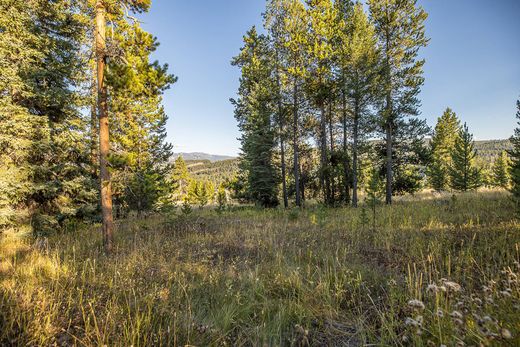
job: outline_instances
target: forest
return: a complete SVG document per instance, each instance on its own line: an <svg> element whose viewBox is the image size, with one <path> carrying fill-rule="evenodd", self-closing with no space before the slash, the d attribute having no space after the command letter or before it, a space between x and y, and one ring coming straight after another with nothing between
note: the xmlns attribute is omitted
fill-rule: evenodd
<svg viewBox="0 0 520 347"><path fill-rule="evenodd" d="M160 40L142 27L152 0L0 0L0 346L514 346L520 344L520 100L511 100L517 125L508 139L476 141L469 125L447 104L435 124L428 124L420 109L426 59L421 54L430 42L426 29L428 14L417 0L266 0L261 27L251 26L229 63L240 74L237 93L229 99L240 134L239 158L213 161L184 158L174 154L166 129L170 121L164 105L166 91L179 81L167 63L154 60Z"/></svg>

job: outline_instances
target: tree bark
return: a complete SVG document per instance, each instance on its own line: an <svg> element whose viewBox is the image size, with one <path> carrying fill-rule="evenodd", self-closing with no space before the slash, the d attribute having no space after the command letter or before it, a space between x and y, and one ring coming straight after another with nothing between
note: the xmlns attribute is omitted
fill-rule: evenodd
<svg viewBox="0 0 520 347"><path fill-rule="evenodd" d="M278 92L278 113L279 135L280 142L281 164L282 186L283 201L284 203L284 208L288 208L288 197L287 193L286 172L285 153L284 138L283 133L284 135L284 128L283 109L281 91L281 86L278 68L278 62L276 65L276 77Z"/></svg>
<svg viewBox="0 0 520 347"><path fill-rule="evenodd" d="M107 90L104 84L104 73L106 61L106 20L105 16L106 10L103 0L96 0L96 26L95 30L96 40L97 81L98 101L99 127L99 151L100 173L101 202L102 216L102 228L104 249L107 254L112 252L113 248L113 227L112 200L110 176L108 168L108 157L110 149L109 136L109 128L107 104Z"/></svg>
<svg viewBox="0 0 520 347"><path fill-rule="evenodd" d="M350 168L348 154L348 146L347 123L347 105L345 92L343 90L342 95L342 109L343 117L342 121L343 131L343 151L344 157L343 161L344 173L344 185L345 203L347 206L350 202L350 184L349 180L350 172ZM354 203L354 194L352 202ZM353 195L355 192L353 189ZM357 200L357 194L356 197Z"/></svg>
<svg viewBox="0 0 520 347"><path fill-rule="evenodd" d="M333 122L332 100L332 98L331 100L328 104L329 122L329 133L330 147L331 155L335 154L334 153L334 145ZM332 172L330 172L329 177L331 187L330 198L330 202L331 204L335 204L336 191L335 182L335 176L334 178L332 163L329 163L330 168Z"/></svg>
<svg viewBox="0 0 520 347"><path fill-rule="evenodd" d="M388 118L386 126L386 204L392 204L392 193L393 171L393 160L392 156L393 152L392 129L391 120Z"/></svg>
<svg viewBox="0 0 520 347"><path fill-rule="evenodd" d="M357 100L356 99L354 112L353 133L353 146L352 151L353 155L352 182L352 204L354 207L358 207L358 148L359 126L359 109Z"/></svg>
<svg viewBox="0 0 520 347"><path fill-rule="evenodd" d="M321 168L320 177L320 183L323 191L323 195L325 204L330 204L330 183L328 179L327 168L327 147L326 124L326 112L324 103L322 102L320 106L320 110L321 114L320 119L320 164Z"/></svg>
<svg viewBox="0 0 520 347"><path fill-rule="evenodd" d="M300 185L299 168L299 160L298 137L298 91L297 80L298 79L294 78L293 95L293 141L294 163L294 171L296 203L297 207L301 207Z"/></svg>

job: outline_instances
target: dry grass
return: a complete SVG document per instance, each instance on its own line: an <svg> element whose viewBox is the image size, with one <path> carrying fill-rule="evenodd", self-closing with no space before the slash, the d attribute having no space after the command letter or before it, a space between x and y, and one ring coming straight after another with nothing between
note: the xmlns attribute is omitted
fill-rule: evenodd
<svg viewBox="0 0 520 347"><path fill-rule="evenodd" d="M484 192L450 198L425 196L378 209L375 231L362 215L362 210L313 208L304 211L260 210L249 209L225 212L195 211L187 217L165 216L142 220L128 220L118 225L116 253L108 258L101 253L101 239L97 229L88 228L57 236L37 244L18 233L5 233L0 242L0 345L107 345L111 346L192 345L207 346L296 345L341 346L369 344L386 345L520 345L520 253L520 225L515 219L512 205L505 192Z"/></svg>

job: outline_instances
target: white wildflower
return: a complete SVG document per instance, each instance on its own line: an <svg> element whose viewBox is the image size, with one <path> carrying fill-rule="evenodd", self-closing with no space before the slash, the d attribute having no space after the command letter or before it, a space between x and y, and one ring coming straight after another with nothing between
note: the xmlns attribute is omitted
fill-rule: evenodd
<svg viewBox="0 0 520 347"><path fill-rule="evenodd" d="M512 334L511 333L508 329L504 328L502 328L501 331L501 336L505 339L510 339L512 338Z"/></svg>
<svg viewBox="0 0 520 347"><path fill-rule="evenodd" d="M415 299L411 299L413 300L408 301L408 305L413 308L421 310L425 308L425 306L423 302L419 300Z"/></svg>
<svg viewBox="0 0 520 347"><path fill-rule="evenodd" d="M450 315L453 318L458 319L462 319L463 317L463 316L460 312L456 311L452 311Z"/></svg>
<svg viewBox="0 0 520 347"><path fill-rule="evenodd" d="M438 308L440 309L437 309L436 314L436 316L440 318L444 317L444 313L442 309Z"/></svg>
<svg viewBox="0 0 520 347"><path fill-rule="evenodd" d="M461 290L461 286L457 283L452 281L445 281L444 284L448 290L455 292L457 292Z"/></svg>

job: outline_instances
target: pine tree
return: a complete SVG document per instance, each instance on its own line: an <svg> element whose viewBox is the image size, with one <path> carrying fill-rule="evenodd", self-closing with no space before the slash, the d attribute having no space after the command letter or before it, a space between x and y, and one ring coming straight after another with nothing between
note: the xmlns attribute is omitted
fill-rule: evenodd
<svg viewBox="0 0 520 347"><path fill-rule="evenodd" d="M417 0L369 0L368 3L372 20L381 46L382 58L382 83L384 99L380 109L380 115L385 142L386 194L386 203L391 205L394 188L394 175L396 181L405 179L400 185L410 185L414 182L404 182L415 177L406 174L413 168L407 167L407 156L403 154L408 152L409 147L416 147L420 142L416 141L410 145L410 141L416 139L421 140L427 130L424 123L412 119L406 123L405 116L418 116L420 103L418 97L421 86L424 82L423 71L424 60L417 60L419 49L427 45L428 40L425 36L424 22L428 16L424 10L416 5ZM399 142L403 142L403 150L400 158L396 158Z"/></svg>
<svg viewBox="0 0 520 347"><path fill-rule="evenodd" d="M447 108L437 122L430 146L431 146L431 160L427 171L429 178L430 184L435 190L440 191L446 189L449 185L449 179L448 168L452 165L451 156L451 152L454 146L459 133L460 124L455 113L449 108Z"/></svg>
<svg viewBox="0 0 520 347"><path fill-rule="evenodd" d="M272 117L274 113L274 98L273 91L275 84L272 78L272 69L267 38L262 35L258 35L254 27L244 36L244 46L239 54L233 61L233 65L240 67L242 71L242 75L238 94L239 98L232 101L235 106L235 116L242 131L241 143L242 145L241 166L247 174L249 194L254 201L263 207L273 207L278 205L278 178L274 164L275 136Z"/></svg>
<svg viewBox="0 0 520 347"><path fill-rule="evenodd" d="M374 103L375 95L375 88L378 78L378 69L379 57L377 47L377 40L373 26L369 21L361 4L357 3L353 8L347 4L343 5L341 14L343 15L340 37L338 41L338 57L341 74L340 80L342 93L344 100L343 112L344 150L346 155L347 147L347 108L346 103L350 104L352 123L352 205L357 207L358 203L359 163L360 148L364 139L369 136L370 130L373 126L369 108ZM344 163L345 175L347 175L348 165ZM337 5L345 2L339 1Z"/></svg>
<svg viewBox="0 0 520 347"><path fill-rule="evenodd" d="M502 151L500 155L496 158L493 164L492 185L506 189L510 187L510 160L506 151Z"/></svg>
<svg viewBox="0 0 520 347"><path fill-rule="evenodd" d="M288 66L286 67L287 77L291 84L292 90L292 122L291 126L293 161L293 171L295 194L295 200L296 206L302 207L302 200L300 176L300 145L301 131L300 126L301 118L301 88L302 82L307 75L306 66L307 55L306 50L308 45L307 40L308 40L307 29L308 25L307 14L305 7L300 0L288 0L289 2L283 28L284 33L282 43L287 52L287 58Z"/></svg>
<svg viewBox="0 0 520 347"><path fill-rule="evenodd" d="M331 169L329 163L329 151L327 143L327 101L329 105L332 101L333 86L332 83L332 64L334 56L334 50L333 43L337 35L337 30L336 26L338 13L330 0L307 0L307 10L309 21L308 39L307 42L308 46L309 58L307 81L307 92L319 113L319 130L316 137L320 150L320 183L323 193L323 198L326 204L332 204L333 200L331 186Z"/></svg>
<svg viewBox="0 0 520 347"><path fill-rule="evenodd" d="M511 159L511 167L510 171L511 179L511 190L513 197L518 209L520 210L520 99L517 102L517 110L516 114L517 122L517 128L515 128L514 134L511 138L511 140L513 147L509 152Z"/></svg>
<svg viewBox="0 0 520 347"><path fill-rule="evenodd" d="M280 170L282 185L282 196L284 207L288 208L289 204L288 200L286 154L286 144L288 137L288 133L287 124L289 124L290 106L287 99L288 93L288 87L286 69L288 65L287 58L287 51L283 45L284 29L284 23L287 13L288 5L290 0L269 0L264 15L264 26L269 34L271 57L274 67L273 72L276 83L275 100L276 98L275 121L278 127L278 133L277 133L280 149Z"/></svg>
<svg viewBox="0 0 520 347"><path fill-rule="evenodd" d="M475 165L475 158L477 154L474 148L473 135L470 133L466 123L460 130L451 154L452 165L449 168L450 180L451 188L455 190L462 191L474 190L481 186L481 172Z"/></svg>
<svg viewBox="0 0 520 347"><path fill-rule="evenodd" d="M146 32L136 23L128 23L125 19L117 22L117 32L113 36L112 42L119 50L119 55L111 60L106 78L106 85L111 96L109 102L112 115L110 124L112 152L110 159L113 190L117 203L137 212L149 211L157 207L164 195L168 195L167 175L170 171L171 144L165 142L167 117L161 104L162 94L171 84L176 82L176 77L167 73L168 66L149 61L149 55L156 50L158 43L152 35Z"/></svg>
<svg viewBox="0 0 520 347"><path fill-rule="evenodd" d="M13 225L29 225L37 236L55 230L71 219L84 217L93 210L92 200L95 196L90 176L86 148L86 123L79 110L81 103L79 92L84 75L82 67L82 46L86 33L83 24L86 19L79 4L65 0L53 1L34 0L29 3L13 1L0 3L0 113L0 182L0 224L4 226Z"/></svg>
<svg viewBox="0 0 520 347"><path fill-rule="evenodd" d="M373 232L376 228L376 210L377 206L381 203L381 199L384 194L383 193L384 189L383 184L381 180L379 171L375 167L371 172L370 177L366 189L366 203L369 207L372 213L372 222Z"/></svg>

